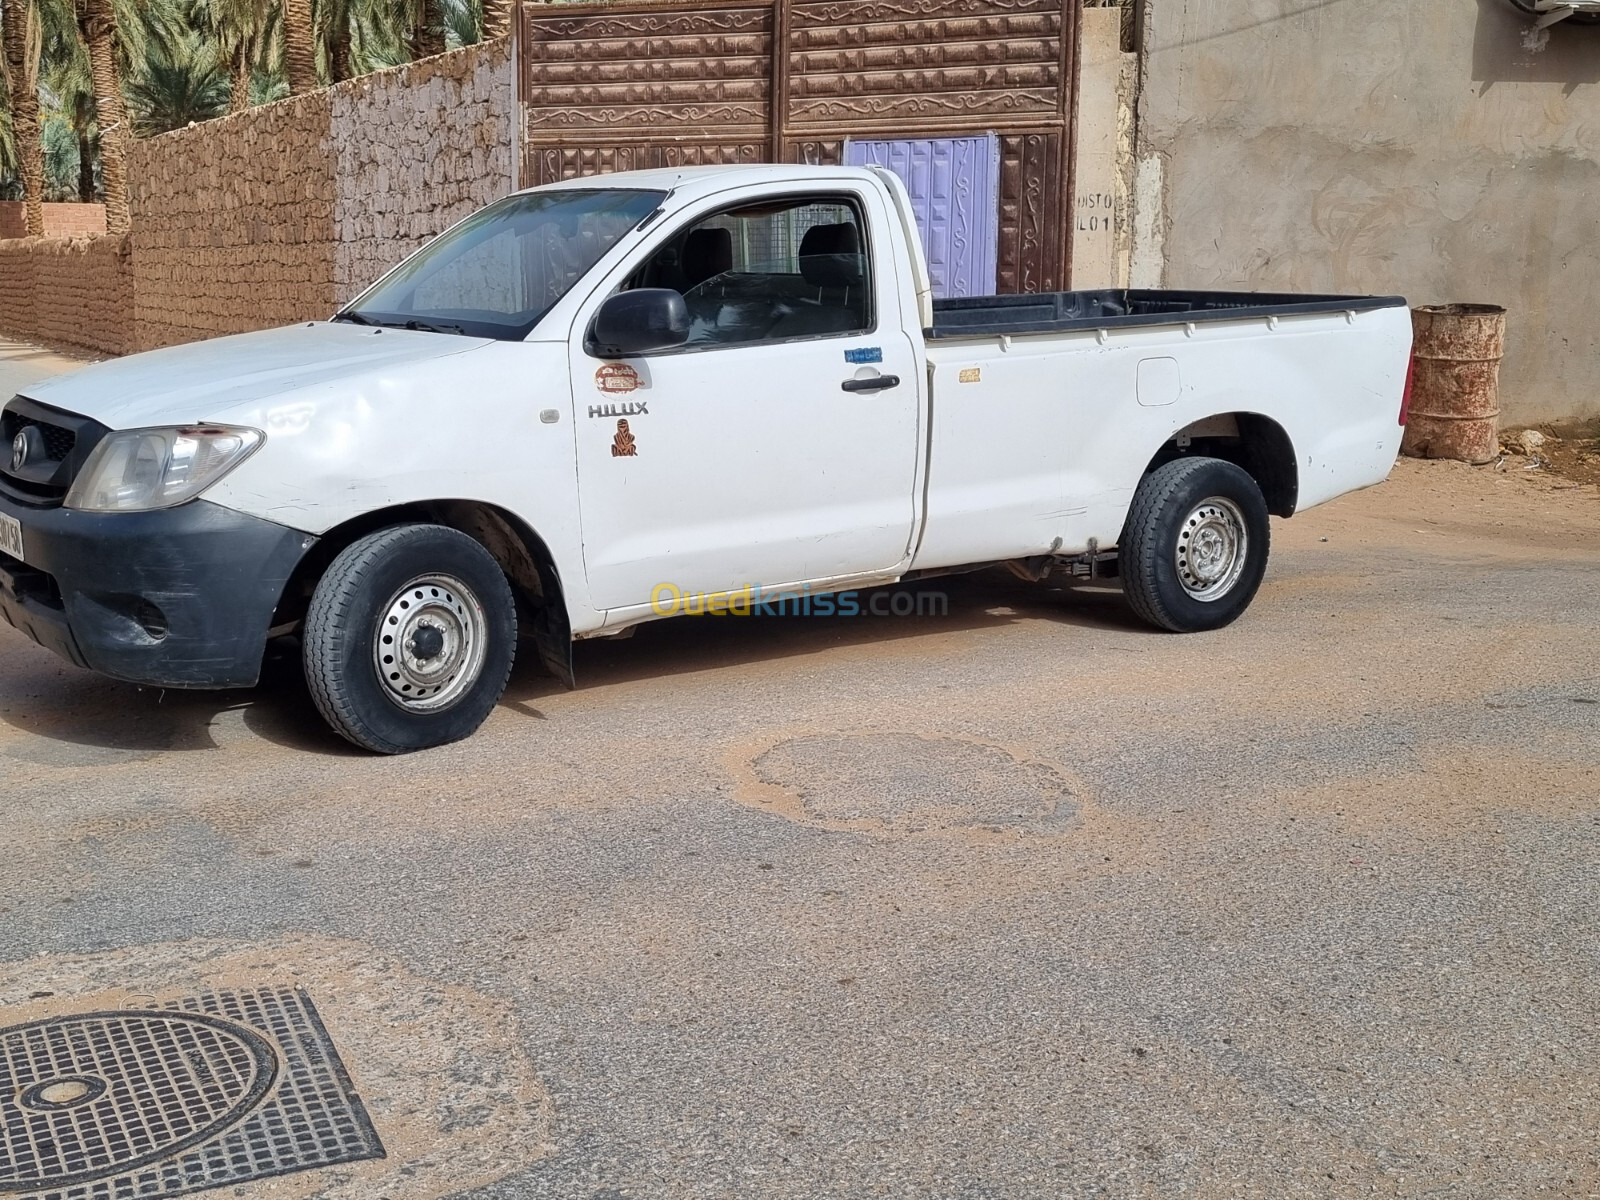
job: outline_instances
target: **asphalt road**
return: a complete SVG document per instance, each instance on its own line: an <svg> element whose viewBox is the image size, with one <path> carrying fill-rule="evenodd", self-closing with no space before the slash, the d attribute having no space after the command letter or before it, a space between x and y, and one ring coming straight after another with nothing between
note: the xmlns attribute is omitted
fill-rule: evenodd
<svg viewBox="0 0 1600 1200"><path fill-rule="evenodd" d="M577 692L520 667L505 703L471 742L402 759L360 757L322 729L288 661L257 692L201 695L133 689L72 670L7 630L0 637L0 742L8 788L0 895L0 1025L91 1008L144 1006L219 988L298 984L316 1000L389 1157L243 1186L241 1197L536 1197L1585 1196L1600 1192L1600 943L1600 497L1526 472L1402 462L1392 483L1276 525L1269 581L1244 621L1212 636L1149 633L1105 590L1059 590L989 574L949 581L946 617L682 621L579 647Z"/></svg>

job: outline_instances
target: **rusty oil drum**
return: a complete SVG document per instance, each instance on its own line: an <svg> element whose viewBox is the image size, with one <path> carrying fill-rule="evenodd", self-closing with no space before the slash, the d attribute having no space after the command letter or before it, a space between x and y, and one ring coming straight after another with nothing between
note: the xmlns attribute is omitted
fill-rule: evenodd
<svg viewBox="0 0 1600 1200"><path fill-rule="evenodd" d="M1413 309L1414 344L1412 397L1401 452L1414 457L1455 459L1475 464L1488 463L1498 455L1499 369L1504 354L1506 309L1491 305L1451 304Z"/></svg>

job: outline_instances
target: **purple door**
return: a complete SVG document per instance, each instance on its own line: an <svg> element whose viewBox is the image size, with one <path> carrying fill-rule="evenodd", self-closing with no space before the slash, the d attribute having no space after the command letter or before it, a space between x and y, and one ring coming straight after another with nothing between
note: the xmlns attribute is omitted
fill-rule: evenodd
<svg viewBox="0 0 1600 1200"><path fill-rule="evenodd" d="M998 230L999 144L996 134L963 137L909 140L846 142L844 164L883 166L895 173L907 186L928 263L935 297L989 295L995 291Z"/></svg>

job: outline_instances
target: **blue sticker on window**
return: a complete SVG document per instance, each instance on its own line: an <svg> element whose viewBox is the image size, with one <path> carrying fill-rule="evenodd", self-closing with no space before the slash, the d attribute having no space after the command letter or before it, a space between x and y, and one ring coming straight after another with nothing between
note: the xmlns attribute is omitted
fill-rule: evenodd
<svg viewBox="0 0 1600 1200"><path fill-rule="evenodd" d="M881 347L860 347L862 348L845 349L844 354L846 362L852 364L874 364L883 362L883 355Z"/></svg>

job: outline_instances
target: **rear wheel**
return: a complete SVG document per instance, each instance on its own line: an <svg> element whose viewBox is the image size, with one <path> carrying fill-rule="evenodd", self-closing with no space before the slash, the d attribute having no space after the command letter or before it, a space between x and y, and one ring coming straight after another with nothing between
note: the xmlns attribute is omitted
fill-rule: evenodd
<svg viewBox="0 0 1600 1200"><path fill-rule="evenodd" d="M509 676L516 648L515 603L507 580L497 561L473 538L442 525L411 525L380 531L355 542L336 557L315 589L305 622L303 662L310 691L321 714L340 735L368 750L395 755L466 738L481 725L500 698Z"/></svg>
<svg viewBox="0 0 1600 1200"><path fill-rule="evenodd" d="M1219 628L1233 622L1250 604L1266 571L1270 537L1268 510L1257 483L1243 468L1216 458L1187 458L1168 463L1147 475L1136 490L1119 547L1119 566L1128 603L1141 618L1160 628L1175 632L1197 632Z"/></svg>

